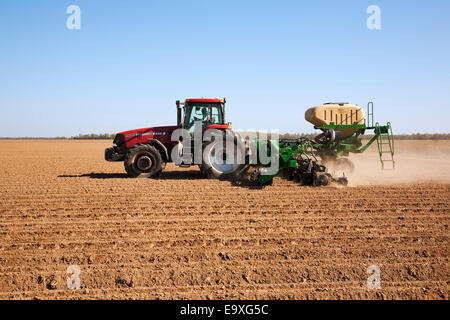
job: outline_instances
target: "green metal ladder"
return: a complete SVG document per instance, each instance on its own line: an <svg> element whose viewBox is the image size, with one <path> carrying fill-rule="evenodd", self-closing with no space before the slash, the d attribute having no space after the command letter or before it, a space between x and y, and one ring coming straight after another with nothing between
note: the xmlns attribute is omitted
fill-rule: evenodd
<svg viewBox="0 0 450 320"><path fill-rule="evenodd" d="M394 151L394 137L392 131L392 127L389 121L386 126L380 126L378 122L375 125L375 133L377 137L377 142L380 159L382 166L382 170L395 170ZM390 163L391 165L386 166L386 163Z"/></svg>
<svg viewBox="0 0 450 320"><path fill-rule="evenodd" d="M373 106L373 102L369 102L367 106L367 127L374 127L374 117Z"/></svg>

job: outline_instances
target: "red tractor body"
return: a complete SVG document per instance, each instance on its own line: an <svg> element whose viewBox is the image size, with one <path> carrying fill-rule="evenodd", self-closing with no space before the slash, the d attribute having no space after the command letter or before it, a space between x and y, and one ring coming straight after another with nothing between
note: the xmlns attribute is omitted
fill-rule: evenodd
<svg viewBox="0 0 450 320"><path fill-rule="evenodd" d="M162 126L160 127L151 127L126 131L118 133L114 140L114 146L119 154L125 155L128 151L137 145L144 144L148 144L153 145L160 150L162 156L166 161L170 161L169 152L179 141L171 141L173 131L179 128L178 126Z"/></svg>
<svg viewBox="0 0 450 320"><path fill-rule="evenodd" d="M105 159L108 161L124 161L126 170L129 175L133 177L146 176L152 176L161 172L167 162L172 162L171 154L174 147L178 147L179 143L176 136L173 140L172 134L177 129L181 129L192 130L195 121L201 121L203 125L202 130L203 135L209 129L227 130L231 130L231 125L225 122L225 99L188 99L183 103L177 102L177 126L166 126L150 127L126 131L118 133L114 140L113 147L105 150ZM184 163L184 165L191 165L191 163Z"/></svg>

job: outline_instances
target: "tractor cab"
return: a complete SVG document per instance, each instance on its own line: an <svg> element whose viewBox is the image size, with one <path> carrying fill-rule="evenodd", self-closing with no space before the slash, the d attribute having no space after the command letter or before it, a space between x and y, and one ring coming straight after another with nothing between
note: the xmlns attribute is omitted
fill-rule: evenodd
<svg viewBox="0 0 450 320"><path fill-rule="evenodd" d="M215 128L230 129L229 125L225 123L225 99L186 99L184 103L177 101L177 126L187 130L192 136L196 126L200 122L202 127L202 131L211 126Z"/></svg>

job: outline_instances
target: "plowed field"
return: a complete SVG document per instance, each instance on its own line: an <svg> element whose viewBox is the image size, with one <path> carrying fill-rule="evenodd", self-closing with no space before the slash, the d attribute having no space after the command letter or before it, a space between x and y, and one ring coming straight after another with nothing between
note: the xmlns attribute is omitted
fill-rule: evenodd
<svg viewBox="0 0 450 320"><path fill-rule="evenodd" d="M354 158L358 170L350 178L351 184L347 187L303 187L277 177L273 185L262 189L234 186L231 182L203 179L197 169L180 169L169 164L161 179L130 179L125 176L122 163L108 163L103 160L103 150L112 143L105 141L0 140L0 299L92 299L96 298L179 299L449 299L450 248L449 244L450 202L450 142L398 142L397 171L381 172L373 148L368 153ZM80 289L72 290L67 288L67 268L74 265L80 268ZM373 265L380 269L380 287L369 289L367 268Z"/></svg>

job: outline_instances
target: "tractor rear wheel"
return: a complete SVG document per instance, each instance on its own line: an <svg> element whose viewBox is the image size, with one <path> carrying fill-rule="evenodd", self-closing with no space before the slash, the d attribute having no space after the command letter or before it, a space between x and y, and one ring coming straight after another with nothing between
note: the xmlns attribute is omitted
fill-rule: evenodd
<svg viewBox="0 0 450 320"><path fill-rule="evenodd" d="M150 145L139 145L129 150L125 157L124 164L125 169L129 177L135 178L139 178L156 177L162 172L163 168L163 160L161 155L159 151L154 147Z"/></svg>
<svg viewBox="0 0 450 320"><path fill-rule="evenodd" d="M240 172L241 172L245 165L245 158L246 154L245 149L245 144L240 141L235 137L227 137L218 137L204 146L203 151L203 162L201 166L200 165L202 174L209 178L214 178L225 179L233 177Z"/></svg>

